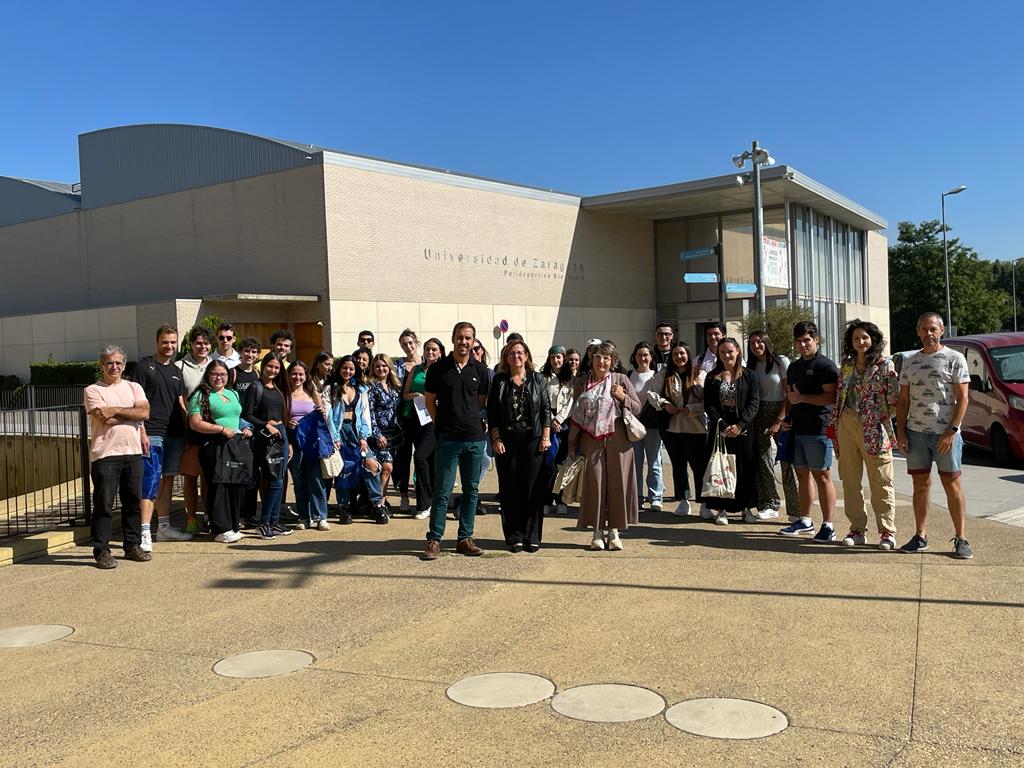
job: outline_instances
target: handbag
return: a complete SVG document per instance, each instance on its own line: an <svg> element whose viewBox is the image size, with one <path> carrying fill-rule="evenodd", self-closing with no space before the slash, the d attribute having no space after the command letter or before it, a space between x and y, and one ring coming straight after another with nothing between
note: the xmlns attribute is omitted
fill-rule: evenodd
<svg viewBox="0 0 1024 768"><path fill-rule="evenodd" d="M702 490L702 497L707 498L730 499L735 498L737 479L737 471L736 456L727 452L725 437L716 424L716 431L715 446L708 463L704 476Z"/></svg>
<svg viewBox="0 0 1024 768"><path fill-rule="evenodd" d="M641 423L636 415L622 405L620 408L622 417L627 434L631 442L637 442L645 439L647 432L646 427Z"/></svg>
<svg viewBox="0 0 1024 768"><path fill-rule="evenodd" d="M284 439L280 436L274 437L265 432L262 434L267 435L266 444L266 448L264 456L264 466L270 478L275 479L280 479L284 477L285 470L284 453Z"/></svg>
<svg viewBox="0 0 1024 768"><path fill-rule="evenodd" d="M555 493L561 492L563 503L568 504L576 503L582 498L583 472L585 465L585 457L577 455L569 458L559 466L554 482Z"/></svg>
<svg viewBox="0 0 1024 768"><path fill-rule="evenodd" d="M544 452L543 463L546 467L553 467L561 444L561 436L557 433L553 433L550 438L550 447Z"/></svg>
<svg viewBox="0 0 1024 768"><path fill-rule="evenodd" d="M670 422L671 416L667 411L655 409L650 402L646 402L643 406L637 418L647 429L667 430Z"/></svg>
<svg viewBox="0 0 1024 768"><path fill-rule="evenodd" d="M792 463L795 455L795 440L791 429L777 431L776 436L777 449L775 459L776 462Z"/></svg>
<svg viewBox="0 0 1024 768"><path fill-rule="evenodd" d="M342 473L344 466L344 461L339 450L336 447L329 456L320 459L321 474L323 478L332 480Z"/></svg>
<svg viewBox="0 0 1024 768"><path fill-rule="evenodd" d="M215 460L211 482L222 485L247 485L252 478L253 464L253 455L249 439L237 434L230 438L222 440L215 448Z"/></svg>

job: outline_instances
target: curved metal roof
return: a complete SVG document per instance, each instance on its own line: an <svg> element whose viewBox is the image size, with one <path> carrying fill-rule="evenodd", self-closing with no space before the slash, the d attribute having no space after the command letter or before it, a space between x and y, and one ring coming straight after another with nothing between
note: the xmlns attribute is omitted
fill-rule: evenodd
<svg viewBox="0 0 1024 768"><path fill-rule="evenodd" d="M82 134L78 137L84 208L91 208L201 187L304 166L320 160L321 148L262 137L221 128L180 124L143 124L108 128Z"/></svg>

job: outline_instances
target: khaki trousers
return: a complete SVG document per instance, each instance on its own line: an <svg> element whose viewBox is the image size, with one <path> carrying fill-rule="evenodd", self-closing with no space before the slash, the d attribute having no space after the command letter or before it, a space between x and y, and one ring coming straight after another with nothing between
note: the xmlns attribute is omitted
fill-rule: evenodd
<svg viewBox="0 0 1024 768"><path fill-rule="evenodd" d="M871 498L871 505L874 512L879 533L886 531L896 534L895 517L895 493L893 483L893 460L891 450L876 456L868 453L864 445L863 432L859 419L850 410L843 410L837 429L839 449L839 474L842 482L844 495L844 508L852 530L866 531L868 521L866 513L862 484L863 473L866 468Z"/></svg>

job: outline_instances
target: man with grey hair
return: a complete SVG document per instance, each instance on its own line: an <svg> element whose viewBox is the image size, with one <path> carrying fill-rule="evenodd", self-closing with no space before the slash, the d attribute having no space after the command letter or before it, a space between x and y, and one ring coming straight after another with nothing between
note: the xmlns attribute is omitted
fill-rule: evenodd
<svg viewBox="0 0 1024 768"><path fill-rule="evenodd" d="M101 371L101 380L84 390L84 405L89 417L92 437L90 446L91 476L94 489L91 530L93 552L98 569L113 569L117 564L111 554L109 544L115 493L120 496L123 544L126 559L142 562L151 561L151 555L140 548L141 538L140 504L143 471L141 425L150 416L150 406L142 387L136 383L123 380L126 353L117 345L108 345L100 351L99 360Z"/></svg>

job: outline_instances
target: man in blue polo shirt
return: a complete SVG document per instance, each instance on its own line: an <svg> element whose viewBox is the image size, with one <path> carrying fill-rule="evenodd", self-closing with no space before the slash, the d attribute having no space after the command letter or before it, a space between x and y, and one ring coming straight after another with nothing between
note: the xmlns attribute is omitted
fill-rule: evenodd
<svg viewBox="0 0 1024 768"><path fill-rule="evenodd" d="M456 551L473 557L484 553L472 539L478 502L478 488L485 449L485 433L480 411L486 403L488 375L487 368L470 354L475 338L475 328L470 322L459 322L454 327L452 336L453 350L447 357L431 365L427 370L425 385L425 403L435 425L436 443L434 454L435 470L434 493L427 538L428 542L422 560L436 560L440 552L440 543L444 533L450 495L454 484L456 467L459 467L463 497L459 517Z"/></svg>
<svg viewBox="0 0 1024 768"><path fill-rule="evenodd" d="M779 530L780 535L794 536L814 534L813 539L818 542L832 542L835 538L833 519L836 497L835 488L831 478L832 444L826 433L825 420L834 398L839 376L837 365L819 351L820 336L816 324L811 321L801 321L794 326L793 336L800 358L790 364L787 373L787 381L790 391L786 394L790 404L790 439L794 441L794 456L792 464L798 479L800 504L799 517L790 525ZM823 520L818 532L814 533L811 511L817 489ZM796 514L796 510L788 510L791 518Z"/></svg>

